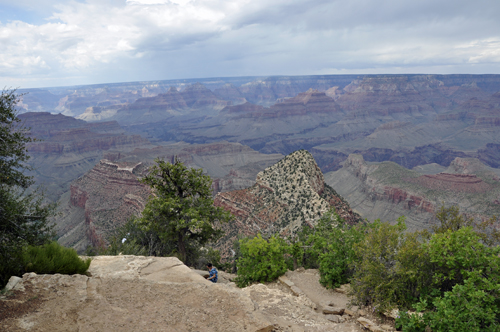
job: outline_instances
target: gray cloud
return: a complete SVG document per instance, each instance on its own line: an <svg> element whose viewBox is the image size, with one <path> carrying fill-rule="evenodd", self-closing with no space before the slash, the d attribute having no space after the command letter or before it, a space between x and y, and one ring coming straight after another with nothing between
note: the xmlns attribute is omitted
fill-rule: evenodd
<svg viewBox="0 0 500 332"><path fill-rule="evenodd" d="M51 18L41 23L3 21L0 25L0 85L30 87L157 79L206 77L213 76L331 74L344 73L500 73L500 2L493 0L466 1L460 0L387 0L383 1L363 0L338 1L316 0L242 0L238 1L212 0L141 0L129 1L107 0L66 1L48 0L20 0L17 7ZM0 5L6 4L5 0L0 0Z"/></svg>

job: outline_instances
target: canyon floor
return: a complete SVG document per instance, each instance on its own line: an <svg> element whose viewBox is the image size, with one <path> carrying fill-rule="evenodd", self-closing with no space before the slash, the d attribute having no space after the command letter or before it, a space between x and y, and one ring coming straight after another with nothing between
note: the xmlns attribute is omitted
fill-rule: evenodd
<svg viewBox="0 0 500 332"><path fill-rule="evenodd" d="M8 294L0 297L0 330L5 331L201 331L259 331L263 332L278 331L326 331L359 332L364 330L358 321L361 315L375 322L376 318L366 316L365 312L354 307L347 310L337 323L330 321L333 315L323 314L325 308L347 308L348 298L344 294L326 289L319 284L318 270L305 270L289 271L280 281L266 284L255 284L242 289L237 288L230 280L233 276L221 272L219 283L213 284L205 279L196 271L188 268L175 258L166 258L131 256L100 256L94 259L89 270L89 276L77 275L47 275L25 274ZM392 330L389 326L382 326L387 330Z"/></svg>

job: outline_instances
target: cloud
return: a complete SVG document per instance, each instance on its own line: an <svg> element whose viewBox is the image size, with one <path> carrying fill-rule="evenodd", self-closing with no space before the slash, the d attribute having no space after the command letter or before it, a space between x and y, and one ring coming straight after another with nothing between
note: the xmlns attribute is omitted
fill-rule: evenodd
<svg viewBox="0 0 500 332"><path fill-rule="evenodd" d="M384 0L380 1L364 0L241 0L237 1L215 0L86 0L76 1L48 0L18 0L15 8L39 15L39 20L20 19L0 22L0 83L5 86L18 85L22 87L158 79L250 75L356 73L371 72L422 72L435 73L451 71L475 73L481 71L500 74L500 3L495 0L480 0L473 2L462 0ZM13 5L1 0L0 5Z"/></svg>

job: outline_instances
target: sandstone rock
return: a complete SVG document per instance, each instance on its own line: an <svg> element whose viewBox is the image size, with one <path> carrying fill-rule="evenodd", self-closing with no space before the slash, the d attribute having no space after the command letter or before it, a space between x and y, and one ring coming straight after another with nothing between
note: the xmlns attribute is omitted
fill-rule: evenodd
<svg viewBox="0 0 500 332"><path fill-rule="evenodd" d="M380 328L385 331L393 331L395 330L393 326L388 325L384 324L385 325L381 325Z"/></svg>
<svg viewBox="0 0 500 332"><path fill-rule="evenodd" d="M290 288L295 285L294 284L292 281L291 281L285 276L280 276L278 279L280 282Z"/></svg>
<svg viewBox="0 0 500 332"><path fill-rule="evenodd" d="M290 287L290 290L295 294L293 295L300 296L304 295L303 291L299 288L296 286L294 285Z"/></svg>
<svg viewBox="0 0 500 332"><path fill-rule="evenodd" d="M362 325L362 326L370 331L375 332L383 332L384 330L380 327L375 324L375 323L368 319L363 317L361 317L356 320Z"/></svg>
<svg viewBox="0 0 500 332"><path fill-rule="evenodd" d="M366 316L366 314L365 310L361 309L356 312L361 316Z"/></svg>
<svg viewBox="0 0 500 332"><path fill-rule="evenodd" d="M345 294L347 295L351 291L350 284L345 284L333 290L339 293Z"/></svg>
<svg viewBox="0 0 500 332"><path fill-rule="evenodd" d="M351 310L346 308L344 311L344 315L345 314L349 315L353 317L357 315L355 311Z"/></svg>
<svg viewBox="0 0 500 332"><path fill-rule="evenodd" d="M25 274L22 281L30 290L34 296L43 297L44 301L36 311L18 319L8 319L2 321L3 326L7 326L7 330L29 329L39 331L43 330L58 331L78 330L87 331L118 331L161 330L167 327L181 331L191 330L218 331L270 331L273 323L260 311L256 311L251 298L239 289L210 283L174 258L119 256L96 257L92 262L90 269L91 277L80 275L47 275Z"/></svg>
<svg viewBox="0 0 500 332"><path fill-rule="evenodd" d="M343 315L345 308L337 307L324 307L322 310L323 314L330 315L330 314L337 315Z"/></svg>
<svg viewBox="0 0 500 332"><path fill-rule="evenodd" d="M335 303L332 301L327 301L321 304L325 307L335 307Z"/></svg>
<svg viewBox="0 0 500 332"><path fill-rule="evenodd" d="M4 288L5 291L18 290L24 290L24 287L22 283L22 278L20 278L16 276L11 276L8 282Z"/></svg>

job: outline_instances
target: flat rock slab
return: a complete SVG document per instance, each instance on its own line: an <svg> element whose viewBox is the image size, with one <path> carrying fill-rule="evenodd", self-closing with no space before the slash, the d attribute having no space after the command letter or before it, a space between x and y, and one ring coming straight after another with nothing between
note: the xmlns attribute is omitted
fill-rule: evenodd
<svg viewBox="0 0 500 332"><path fill-rule="evenodd" d="M94 277L105 278L119 278L123 280L130 280L139 279L150 280L158 282L174 282L183 283L190 282L211 283L200 275L187 267L177 257L151 257L127 255L119 256L97 256L93 258L88 272Z"/></svg>
<svg viewBox="0 0 500 332"><path fill-rule="evenodd" d="M325 314L342 315L344 314L345 308L339 307L324 307L322 311Z"/></svg>
<svg viewBox="0 0 500 332"><path fill-rule="evenodd" d="M0 324L0 331L78 331L82 332L107 331L191 331L224 332L243 331L247 332L262 331L269 331L273 324L255 305L251 298L239 289L209 282L184 265L178 265L179 260L154 257L131 257L115 256L115 259L105 257L93 260L92 272L94 276L90 277L83 275L39 275L27 272L20 281L33 297L43 299L35 310L21 317L2 320Z"/></svg>

